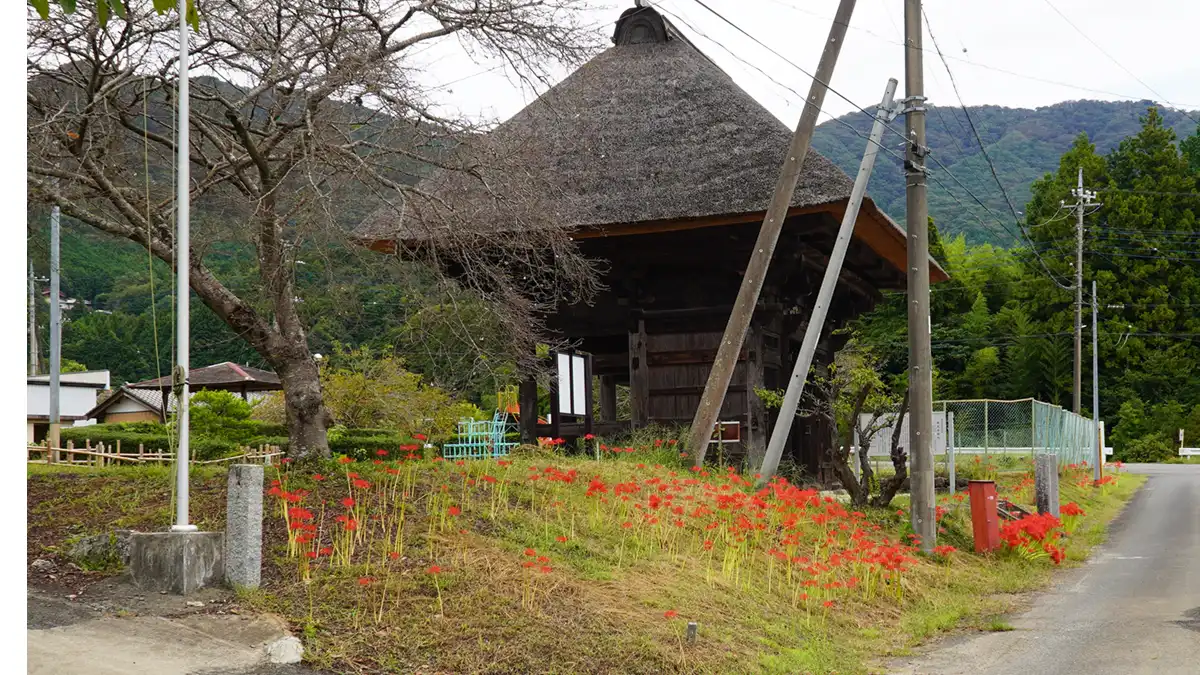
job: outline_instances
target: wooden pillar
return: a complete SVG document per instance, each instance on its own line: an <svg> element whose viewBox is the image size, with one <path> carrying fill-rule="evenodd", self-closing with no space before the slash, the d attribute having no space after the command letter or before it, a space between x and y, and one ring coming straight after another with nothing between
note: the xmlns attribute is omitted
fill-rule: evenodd
<svg viewBox="0 0 1200 675"><path fill-rule="evenodd" d="M520 420L521 442L527 444L536 445L537 441L538 398L536 379L531 375L519 383L518 400L520 411Z"/></svg>
<svg viewBox="0 0 1200 675"><path fill-rule="evenodd" d="M647 339L644 320L639 319L636 330L630 332L629 339L631 419L633 428L640 428L648 425L650 414L650 391L649 368L647 357Z"/></svg>
<svg viewBox="0 0 1200 675"><path fill-rule="evenodd" d="M764 345L762 326L752 326L747 341L748 351L745 365L746 381L746 407L749 427L743 441L748 459L747 467L752 471L761 466L765 454L769 431L766 408L755 390L764 386Z"/></svg>
<svg viewBox="0 0 1200 675"><path fill-rule="evenodd" d="M599 378L600 412L600 418L602 422L615 422L617 419L617 387L615 377L611 375L601 375Z"/></svg>

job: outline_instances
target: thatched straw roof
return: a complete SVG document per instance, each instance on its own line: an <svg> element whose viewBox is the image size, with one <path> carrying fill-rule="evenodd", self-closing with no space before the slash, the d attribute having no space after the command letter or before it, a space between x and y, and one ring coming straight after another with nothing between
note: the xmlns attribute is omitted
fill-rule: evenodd
<svg viewBox="0 0 1200 675"><path fill-rule="evenodd" d="M551 227L608 229L612 225L765 212L793 133L651 8L628 9L618 22L611 46L480 140L459 149L477 163L477 176L444 170L417 186L423 195L409 198L406 204L380 209L363 223L357 235L370 242L418 241L445 231L514 230ZM795 208L831 204L848 199L854 181L829 160L810 149L792 203ZM862 209L883 225L903 249L904 237L898 226L869 203Z"/></svg>

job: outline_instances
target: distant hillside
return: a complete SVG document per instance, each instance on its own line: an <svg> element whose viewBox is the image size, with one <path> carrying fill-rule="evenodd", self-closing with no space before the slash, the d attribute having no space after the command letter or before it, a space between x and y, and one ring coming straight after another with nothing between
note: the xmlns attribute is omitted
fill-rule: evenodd
<svg viewBox="0 0 1200 675"><path fill-rule="evenodd" d="M1139 117L1154 103L1150 101L1128 102L1071 101L1031 110L987 105L967 108L1017 212L1024 211L1033 181L1056 169L1061 155L1082 130L1103 154L1140 129ZM928 163L931 173L929 194L930 212L942 233L965 233L972 242L1014 243L996 219L998 215L1015 232L1011 214L974 137L962 108L931 106L927 118L928 143L934 156L997 215L989 215L932 158ZM843 117L820 124L813 139L813 148L835 162L851 176L856 174L873 118L860 112ZM902 165L897 157L881 152L869 186L869 194L882 209L903 224L905 207L905 185ZM1181 139L1193 133L1197 125L1180 112L1160 108L1165 121ZM903 156L903 138L886 131L884 145L898 156ZM901 117L890 124L895 130L903 132L904 122Z"/></svg>

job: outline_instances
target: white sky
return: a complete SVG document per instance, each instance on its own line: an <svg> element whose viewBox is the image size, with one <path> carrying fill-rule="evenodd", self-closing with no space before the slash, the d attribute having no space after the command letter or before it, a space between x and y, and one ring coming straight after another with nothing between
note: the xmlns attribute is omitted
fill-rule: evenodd
<svg viewBox="0 0 1200 675"><path fill-rule="evenodd" d="M1197 55L1196 26L1200 26L1200 3L1189 0L995 0L926 0L925 7L933 33L947 59L965 105L993 104L1027 108L1078 99L1119 100L1149 99L1200 111L1200 59ZM808 93L809 78L721 21L694 0L652 0L673 23L744 88L790 127L799 119L801 98L756 71L756 67L802 95ZM896 77L904 91L902 34L903 0L859 0L831 85L864 109L879 103L887 77ZM422 54L428 85L440 85L438 99L449 110L484 120L505 120L537 96L496 62L473 62L451 41ZM708 4L750 34L809 72L814 71L839 0L705 0ZM934 50L927 27L925 38L926 96L934 105L959 105L945 69ZM606 46L620 12L633 5L633 0L595 0L581 20L604 36ZM830 91L823 110L837 116L856 108ZM1081 35L1051 7L1051 3L1088 36ZM1120 66L1087 40L1097 42Z"/></svg>

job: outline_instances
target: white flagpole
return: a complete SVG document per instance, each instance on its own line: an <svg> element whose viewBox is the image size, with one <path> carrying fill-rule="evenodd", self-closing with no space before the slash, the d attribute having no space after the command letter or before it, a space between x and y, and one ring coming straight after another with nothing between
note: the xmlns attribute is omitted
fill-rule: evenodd
<svg viewBox="0 0 1200 675"><path fill-rule="evenodd" d="M179 441L177 451L176 521L170 530L180 532L197 531L197 527L189 523L189 397L188 374L190 369L189 346L190 243L189 220L190 179L189 164L189 36L187 18L187 0L178 0L179 24L179 55L177 166L177 230L175 242L177 281L177 362L174 379L182 385L176 400Z"/></svg>

